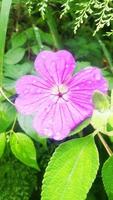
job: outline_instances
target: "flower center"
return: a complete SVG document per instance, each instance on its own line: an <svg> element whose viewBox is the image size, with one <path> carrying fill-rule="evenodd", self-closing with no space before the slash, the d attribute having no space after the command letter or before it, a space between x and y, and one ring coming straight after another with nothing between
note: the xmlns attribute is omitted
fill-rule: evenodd
<svg viewBox="0 0 113 200"><path fill-rule="evenodd" d="M53 96L54 95L55 95L59 97L60 98L69 91L68 90L68 89L66 85L62 84L58 85L55 85L52 89L51 91Z"/></svg>
<svg viewBox="0 0 113 200"><path fill-rule="evenodd" d="M58 94L59 97L62 97L63 95L60 91Z"/></svg>

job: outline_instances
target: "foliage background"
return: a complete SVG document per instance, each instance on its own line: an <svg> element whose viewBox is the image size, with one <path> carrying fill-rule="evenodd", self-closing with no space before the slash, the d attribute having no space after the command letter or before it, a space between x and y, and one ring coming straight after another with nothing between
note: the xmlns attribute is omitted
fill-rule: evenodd
<svg viewBox="0 0 113 200"><path fill-rule="evenodd" d="M73 0L34 0L30 1L18 0L13 0L10 12L6 42L3 69L3 86L5 93L13 103L15 99L15 83L17 79L26 74L34 74L33 62L38 52L45 49L49 49L56 50L61 48L70 50L75 55L77 62L77 67L74 72L76 72L85 67L90 65L97 66L102 70L103 74L109 82L110 87L109 92L113 87L113 61L112 57L113 47L113 11L113 2L110 0L99 0L101 1L93 0L86 1L80 0L79 1ZM3 171L0 175L0 200L17 200L40 199L40 194L43 176L45 169L50 158L56 147L63 142L58 142L48 139L43 139L39 137L31 127L32 121L31 117L25 117L18 115L17 120L13 127L13 131L17 132L21 132L29 136L32 140L36 150L37 159L40 171L37 170L23 164L19 161L23 161L23 157L18 160L12 154L9 143L9 130L12 130L13 121L14 121L16 113L15 109L7 102L1 94L0 99L0 133L7 132L6 136L7 144L3 155L0 162L0 171ZM96 137L96 143L98 147L100 156L100 168L92 187L87 196L87 200L91 200L100 199L105 200L108 198L104 189L101 177L101 168L108 156L102 145ZM81 134L85 136L93 131L93 129L89 124L85 129L81 130L79 135L71 136L77 139ZM105 138L112 149L113 138ZM0 1L0 7L2 2Z"/></svg>

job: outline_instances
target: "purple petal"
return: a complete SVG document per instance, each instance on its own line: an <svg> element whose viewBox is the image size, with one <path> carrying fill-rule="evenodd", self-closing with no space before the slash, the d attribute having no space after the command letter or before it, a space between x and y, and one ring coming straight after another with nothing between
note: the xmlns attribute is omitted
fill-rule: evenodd
<svg viewBox="0 0 113 200"><path fill-rule="evenodd" d="M42 79L36 76L30 75L24 75L26 76L21 76L23 77L19 79L16 83L16 90L17 94L25 94L29 91L28 90L32 92L33 92L33 87L36 92L37 87L39 88L37 89L49 90L52 85L49 81L45 81Z"/></svg>
<svg viewBox="0 0 113 200"><path fill-rule="evenodd" d="M56 52L48 51L43 51L40 53L38 55L35 61L35 68L40 75L45 79L50 81L52 83L60 83L64 81L64 80L70 78L75 67L75 61L71 53L65 50L61 50Z"/></svg>
<svg viewBox="0 0 113 200"><path fill-rule="evenodd" d="M73 105L73 109L74 108L79 111L80 116L78 115L76 116L75 121L75 127L79 124L84 120L89 117L90 117L93 111L92 96L95 90L99 90L104 93L106 93L108 89L107 81L105 80L101 74L101 72L98 68L92 67L88 68L87 68L81 71L74 76L70 82L68 82L69 92L69 103ZM69 105L69 109L71 112L72 114L72 109Z"/></svg>
<svg viewBox="0 0 113 200"><path fill-rule="evenodd" d="M68 135L72 129L76 127L79 123L83 121L83 115L84 117L85 115L84 120L86 116L91 115L90 111L88 111L85 109L78 106L71 102L67 102L65 101L61 103L52 104L48 107L40 112L40 110L35 117L34 122L34 127L35 129L40 135L55 139L56 140L61 140L68 136Z"/></svg>
<svg viewBox="0 0 113 200"><path fill-rule="evenodd" d="M80 92L81 95L87 95L88 92L91 96L95 90L100 90L102 92L106 93L108 89L108 84L105 78L102 76L101 71L101 70L95 67L88 67L83 70L82 70L76 74L76 75L72 77L72 79L68 82L67 83L69 87L73 94L74 92L75 96L77 92Z"/></svg>
<svg viewBox="0 0 113 200"><path fill-rule="evenodd" d="M57 103L58 104L52 104L49 109L44 109L44 111L40 112L39 111L35 117L34 122L34 127L36 130L40 135L55 139L56 140L61 140L67 136L69 134L70 130L70 123L66 123L68 122L65 120L66 113L67 115L66 110L63 110L63 108L61 104ZM69 118L68 120L72 120L69 115L68 119Z"/></svg>
<svg viewBox="0 0 113 200"><path fill-rule="evenodd" d="M16 86L16 91L19 95L16 100L15 103L15 105L18 111L24 114L32 114L38 110L42 106L48 102L48 98L50 95L50 89L52 86L48 83L41 79L35 76L29 75L28 76L24 76L20 79L17 81Z"/></svg>

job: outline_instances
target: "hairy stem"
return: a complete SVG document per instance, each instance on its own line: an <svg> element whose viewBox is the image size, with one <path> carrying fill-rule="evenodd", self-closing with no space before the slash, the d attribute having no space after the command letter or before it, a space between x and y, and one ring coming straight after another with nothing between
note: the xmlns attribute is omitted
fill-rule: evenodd
<svg viewBox="0 0 113 200"><path fill-rule="evenodd" d="M110 148L100 133L98 133L98 136L101 142L105 148L107 152L109 155L110 157L113 153L112 150Z"/></svg>

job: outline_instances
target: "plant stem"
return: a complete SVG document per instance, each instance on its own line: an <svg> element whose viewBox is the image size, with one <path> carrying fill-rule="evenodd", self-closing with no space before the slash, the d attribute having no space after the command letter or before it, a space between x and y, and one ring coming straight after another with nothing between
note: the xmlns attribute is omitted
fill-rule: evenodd
<svg viewBox="0 0 113 200"><path fill-rule="evenodd" d="M38 45L39 45L41 51L43 48L43 43L42 43L39 31L38 26L37 28L34 24L32 25L35 37Z"/></svg>
<svg viewBox="0 0 113 200"><path fill-rule="evenodd" d="M10 132L13 132L14 130L15 125L17 120L17 115L16 115L11 129Z"/></svg>
<svg viewBox="0 0 113 200"><path fill-rule="evenodd" d="M96 130L93 132L93 136L95 137L99 132L100 131Z"/></svg>
<svg viewBox="0 0 113 200"><path fill-rule="evenodd" d="M12 0L2 0L1 10L0 15L0 87L2 87L3 77L3 67L4 53L5 45L6 35L8 22L10 9L11 7Z"/></svg>
<svg viewBox="0 0 113 200"><path fill-rule="evenodd" d="M110 157L113 153L112 150L110 148L100 133L98 133L98 136L99 138L106 150Z"/></svg>
<svg viewBox="0 0 113 200"><path fill-rule="evenodd" d="M48 25L53 38L54 44L57 49L61 49L62 47L61 39L58 32L56 22L54 17L53 12L51 8L47 8L46 15L47 19L47 23Z"/></svg>
<svg viewBox="0 0 113 200"><path fill-rule="evenodd" d="M104 43L100 40L99 39L99 43L102 48L102 49L107 60L109 64L111 72L113 73L113 65L110 53L108 51Z"/></svg>
<svg viewBox="0 0 113 200"><path fill-rule="evenodd" d="M3 97L12 105L14 106L14 105L6 95L2 89L3 88L0 88L0 92Z"/></svg>
<svg viewBox="0 0 113 200"><path fill-rule="evenodd" d="M104 55L105 56L107 60L109 65L109 69L113 75L113 65L110 53L108 51L105 45L102 41L103 40L100 40L97 34L95 36L97 39L103 51Z"/></svg>

